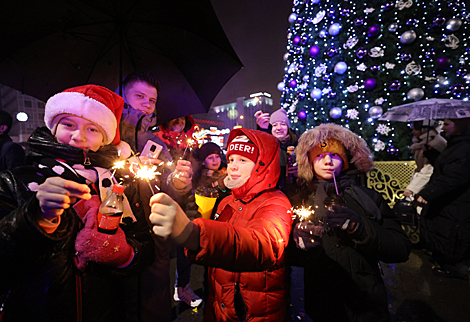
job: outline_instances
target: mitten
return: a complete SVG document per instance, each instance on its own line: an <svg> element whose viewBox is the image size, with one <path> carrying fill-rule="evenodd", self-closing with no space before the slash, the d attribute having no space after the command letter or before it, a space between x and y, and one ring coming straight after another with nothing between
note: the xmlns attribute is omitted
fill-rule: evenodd
<svg viewBox="0 0 470 322"><path fill-rule="evenodd" d="M76 259L76 267L84 271L89 261L118 267L124 266L132 260L134 253L133 249L127 242L125 235L120 226L115 234L111 235L98 232L97 227L97 215L99 204L89 207L82 219L85 223L85 227L78 233L75 241Z"/></svg>
<svg viewBox="0 0 470 322"><path fill-rule="evenodd" d="M310 221L306 222L301 222L295 225L293 232L294 241L295 241L297 248L305 250L312 248L317 247L321 245L321 238L324 231L324 227L315 225Z"/></svg>
<svg viewBox="0 0 470 322"><path fill-rule="evenodd" d="M189 219L192 220L202 217L201 213L198 210L199 207L198 206L195 201L195 197L196 196L192 195L188 197L188 200L186 206L185 212Z"/></svg>
<svg viewBox="0 0 470 322"><path fill-rule="evenodd" d="M367 235L366 229L362 220L360 216L349 208L343 207L333 206L333 211L327 210L326 213L326 219L325 221L328 227L333 228L338 228L346 231L350 234L353 239L360 241L364 239Z"/></svg>

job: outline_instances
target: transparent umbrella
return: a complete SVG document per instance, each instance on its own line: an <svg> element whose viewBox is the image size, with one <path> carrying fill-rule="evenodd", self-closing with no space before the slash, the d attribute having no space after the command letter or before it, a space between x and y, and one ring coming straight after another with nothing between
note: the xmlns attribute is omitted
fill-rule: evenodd
<svg viewBox="0 0 470 322"><path fill-rule="evenodd" d="M462 118L470 118L470 101L457 100L453 99L439 99L433 98L430 99L419 101L393 107L381 116L379 120L383 121L387 120L391 121L410 122L424 120L455 119Z"/></svg>

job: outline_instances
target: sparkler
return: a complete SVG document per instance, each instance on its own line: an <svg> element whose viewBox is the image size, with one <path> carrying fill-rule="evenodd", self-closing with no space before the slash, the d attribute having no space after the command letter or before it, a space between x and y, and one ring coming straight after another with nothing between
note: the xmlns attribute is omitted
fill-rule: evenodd
<svg viewBox="0 0 470 322"><path fill-rule="evenodd" d="M182 156L180 159L184 159L186 152L189 146L191 152L192 148L192 144L193 145L195 141L193 139L189 138L187 140L187 144Z"/></svg>
<svg viewBox="0 0 470 322"><path fill-rule="evenodd" d="M336 191L336 194L339 195L337 184L335 176L335 172L333 171L332 173L335 187Z"/></svg>
<svg viewBox="0 0 470 322"><path fill-rule="evenodd" d="M150 166L142 164L140 158L131 151L138 163L138 168L136 172L135 172L131 170L134 174L136 179L137 178L138 178L142 180L146 180L150 189L153 195L154 193L155 195L154 188L153 190L151 183L150 185L150 180L154 180L157 175L161 175L161 173L157 171L157 166L154 165ZM158 186L154 186L159 190Z"/></svg>

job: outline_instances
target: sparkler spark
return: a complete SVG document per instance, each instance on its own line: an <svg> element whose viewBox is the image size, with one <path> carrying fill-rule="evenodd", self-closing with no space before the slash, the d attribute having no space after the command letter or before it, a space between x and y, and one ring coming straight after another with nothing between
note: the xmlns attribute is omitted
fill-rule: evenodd
<svg viewBox="0 0 470 322"><path fill-rule="evenodd" d="M135 177L141 179L151 180L155 179L157 175L161 175L161 173L157 171L157 166L154 165L150 167L151 166L144 165L140 165L135 174Z"/></svg>
<svg viewBox="0 0 470 322"><path fill-rule="evenodd" d="M301 208L293 209L293 213L296 214L300 221L308 221L314 213L314 210L310 209L313 207L311 206L310 206L307 208L303 206L299 207Z"/></svg>

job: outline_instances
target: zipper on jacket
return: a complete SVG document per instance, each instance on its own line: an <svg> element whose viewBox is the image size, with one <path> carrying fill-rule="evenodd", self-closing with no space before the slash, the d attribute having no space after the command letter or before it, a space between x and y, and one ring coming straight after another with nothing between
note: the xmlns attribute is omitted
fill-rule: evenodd
<svg viewBox="0 0 470 322"><path fill-rule="evenodd" d="M91 162L88 156L85 151L83 151L84 155L84 165L91 165Z"/></svg>

